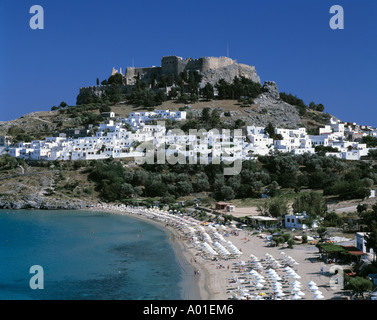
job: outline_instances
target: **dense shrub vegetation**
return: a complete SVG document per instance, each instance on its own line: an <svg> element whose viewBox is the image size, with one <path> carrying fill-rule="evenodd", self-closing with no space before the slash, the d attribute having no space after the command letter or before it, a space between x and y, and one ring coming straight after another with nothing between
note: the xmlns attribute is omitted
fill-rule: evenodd
<svg viewBox="0 0 377 320"><path fill-rule="evenodd" d="M130 169L113 160L101 161L93 161L87 169L90 173L89 178L97 183L97 188L104 200L112 201L141 196L146 197L161 197L169 200L188 195L194 192L210 192L213 198L220 200L229 200L237 198L260 198L263 193L272 197L280 195L281 190L291 190L297 192L302 189L323 190L323 194L336 197L340 199L362 199L368 196L372 186L377 183L377 167L364 162L349 162L333 157L327 157L319 154L311 155L307 154L294 156L290 154L275 153L270 156L260 156L257 161L243 161L241 173L233 176L224 176L223 171L225 164L196 165L182 164L145 164L137 169ZM315 199L316 195L312 194L300 202L300 196L296 206L298 211L306 210L309 214L313 211L316 215L324 213L323 205ZM304 208L303 203L310 205ZM318 207L310 204L317 203Z"/></svg>

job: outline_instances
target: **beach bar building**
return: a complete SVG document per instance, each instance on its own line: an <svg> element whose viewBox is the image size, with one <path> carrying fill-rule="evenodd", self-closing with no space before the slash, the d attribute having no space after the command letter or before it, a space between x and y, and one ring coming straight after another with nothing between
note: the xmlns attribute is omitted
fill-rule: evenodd
<svg viewBox="0 0 377 320"><path fill-rule="evenodd" d="M246 216L245 219L247 223L248 224L255 228L272 228L277 227L279 223L278 219L272 217L262 216Z"/></svg>
<svg viewBox="0 0 377 320"><path fill-rule="evenodd" d="M362 257L365 253L361 251L356 247L352 246L344 246L338 245L331 243L319 243L316 245L322 258L328 263L335 263L341 261L348 263L352 261L359 263Z"/></svg>
<svg viewBox="0 0 377 320"><path fill-rule="evenodd" d="M216 210L223 210L229 212L230 212L234 211L235 207L235 206L230 203L226 202L217 202L216 205Z"/></svg>

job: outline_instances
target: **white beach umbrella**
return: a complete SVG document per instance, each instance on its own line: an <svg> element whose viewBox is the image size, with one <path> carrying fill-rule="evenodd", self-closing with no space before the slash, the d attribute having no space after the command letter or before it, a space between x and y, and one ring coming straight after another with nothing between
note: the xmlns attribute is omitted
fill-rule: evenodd
<svg viewBox="0 0 377 320"><path fill-rule="evenodd" d="M264 277L262 275L258 274L259 275L255 275L255 279L258 281L262 280L263 279L265 281Z"/></svg>
<svg viewBox="0 0 377 320"><path fill-rule="evenodd" d="M311 293L315 296L318 295L322 295L322 292L318 290L316 290Z"/></svg>
<svg viewBox="0 0 377 320"><path fill-rule="evenodd" d="M272 287L274 290L279 290L280 289L281 290L282 289L282 285L279 283L274 284Z"/></svg>
<svg viewBox="0 0 377 320"><path fill-rule="evenodd" d="M276 271L273 269L271 268L267 270L266 273L271 274L276 274Z"/></svg>
<svg viewBox="0 0 377 320"><path fill-rule="evenodd" d="M317 284L313 281L311 281L306 284L310 285L315 285Z"/></svg>
<svg viewBox="0 0 377 320"><path fill-rule="evenodd" d="M290 291L293 292L297 292L301 291L301 288L294 286L296 287L292 287Z"/></svg>
<svg viewBox="0 0 377 320"><path fill-rule="evenodd" d="M258 263L255 263L254 266L256 269L263 269L263 268L262 264Z"/></svg>
<svg viewBox="0 0 377 320"><path fill-rule="evenodd" d="M289 269L285 271L287 273L285 274L292 275L296 274L296 273L293 269Z"/></svg>
<svg viewBox="0 0 377 320"><path fill-rule="evenodd" d="M282 292L282 288L278 287L274 288L273 289L274 293Z"/></svg>
<svg viewBox="0 0 377 320"><path fill-rule="evenodd" d="M278 297L281 297L286 295L281 291L278 292L277 291L275 295Z"/></svg>
<svg viewBox="0 0 377 320"><path fill-rule="evenodd" d="M311 285L313 286L309 286L309 290L312 291L317 291L318 289L319 288L315 285Z"/></svg>
<svg viewBox="0 0 377 320"><path fill-rule="evenodd" d="M297 295L299 294L294 294L291 298L291 300L297 300L301 299L301 296Z"/></svg>
<svg viewBox="0 0 377 320"><path fill-rule="evenodd" d="M284 271L288 273L294 271L291 267L287 266L283 268L283 272Z"/></svg>
<svg viewBox="0 0 377 320"><path fill-rule="evenodd" d="M261 283L259 281L256 285L255 283L255 287L258 289L261 289L265 286Z"/></svg>
<svg viewBox="0 0 377 320"><path fill-rule="evenodd" d="M319 300L320 299L324 299L324 296L322 295L318 295L314 296L314 299Z"/></svg>
<svg viewBox="0 0 377 320"><path fill-rule="evenodd" d="M300 296L305 296L305 293L301 291L298 291L296 294Z"/></svg>
<svg viewBox="0 0 377 320"><path fill-rule="evenodd" d="M295 285L293 286L297 286L301 287L302 286L300 281L295 280L289 284L293 285L291 286Z"/></svg>
<svg viewBox="0 0 377 320"><path fill-rule="evenodd" d="M215 246L218 248L223 255L228 255L230 254L229 251L226 250L219 242L215 242L214 245ZM241 262L240 265L245 265L245 262L244 261L240 261L244 263L242 264Z"/></svg>

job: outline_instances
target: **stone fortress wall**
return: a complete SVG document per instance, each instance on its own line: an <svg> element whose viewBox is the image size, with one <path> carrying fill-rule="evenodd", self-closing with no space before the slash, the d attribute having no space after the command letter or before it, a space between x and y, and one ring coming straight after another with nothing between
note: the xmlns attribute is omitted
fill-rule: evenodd
<svg viewBox="0 0 377 320"><path fill-rule="evenodd" d="M135 83L134 77L139 74L141 80L150 84L153 75L158 80L161 75L165 75L165 76L173 74L177 77L182 71L196 71L204 75L208 72L213 73L220 69L224 70L229 69L231 78L230 81L236 76L244 76L253 80L253 81L260 82L259 78L256 73L255 67L237 63L237 61L227 57L203 57L196 59L188 58L184 59L178 56L164 56L161 60L161 67L137 68L127 68L125 73L126 83L127 84L131 85Z"/></svg>
<svg viewBox="0 0 377 320"><path fill-rule="evenodd" d="M208 82L214 85L222 78L228 82L232 82L234 78L243 76L256 82L260 83L260 78L256 72L255 67L243 64L239 64L237 61L227 57L203 57L196 59L188 58L184 59L178 56L162 56L160 68L155 66L142 68L127 67L124 75L125 81L125 85L122 91L129 92L132 86L136 82L135 78L138 74L141 81L146 82L149 86L153 78L154 78L158 81L161 75L167 76L172 74L178 77L179 74L184 71L196 71L200 73L202 77L202 81L200 85L202 87ZM80 93L83 97L91 91L96 95L99 96L104 92L106 86L100 86L96 87L92 87L80 88ZM113 68L111 75L122 72Z"/></svg>

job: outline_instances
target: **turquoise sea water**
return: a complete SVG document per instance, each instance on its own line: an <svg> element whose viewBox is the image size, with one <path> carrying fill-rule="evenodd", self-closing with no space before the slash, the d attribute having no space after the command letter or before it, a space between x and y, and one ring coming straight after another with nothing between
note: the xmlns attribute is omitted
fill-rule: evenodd
<svg viewBox="0 0 377 320"><path fill-rule="evenodd" d="M0 210L0 299L74 300L78 299L109 300L121 299L126 300L160 300L181 300L179 284L182 278L182 273L166 232L152 224L127 216L97 212L75 211L62 211ZM28 273L32 265L40 265L44 272L44 289L30 289L29 281L34 274Z"/></svg>

